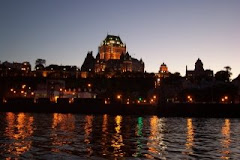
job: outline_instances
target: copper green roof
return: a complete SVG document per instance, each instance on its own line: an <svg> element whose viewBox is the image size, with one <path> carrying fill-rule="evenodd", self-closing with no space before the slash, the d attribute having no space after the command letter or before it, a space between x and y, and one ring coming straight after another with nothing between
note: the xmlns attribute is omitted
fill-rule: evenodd
<svg viewBox="0 0 240 160"><path fill-rule="evenodd" d="M122 41L120 37L119 36L111 35L106 35L108 36L104 39L106 40L103 40L103 45L110 45L119 46L123 46L121 47L125 46Z"/></svg>

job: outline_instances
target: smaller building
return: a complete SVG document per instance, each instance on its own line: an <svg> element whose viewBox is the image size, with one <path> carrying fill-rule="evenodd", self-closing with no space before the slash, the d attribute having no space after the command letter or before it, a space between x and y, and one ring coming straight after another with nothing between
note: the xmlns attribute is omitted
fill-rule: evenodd
<svg viewBox="0 0 240 160"><path fill-rule="evenodd" d="M159 78L164 78L169 77L169 73L167 65L164 63L162 63L160 67L159 71L157 75Z"/></svg>
<svg viewBox="0 0 240 160"><path fill-rule="evenodd" d="M168 68L166 64L164 63L162 63L160 67L159 72L155 74L156 78L157 78L155 84L155 88L160 86L162 79L167 78L165 77L169 77L170 71L169 73Z"/></svg>
<svg viewBox="0 0 240 160"><path fill-rule="evenodd" d="M213 80L213 75L214 77L213 71L208 69L209 70L204 70L202 61L198 58L198 59L195 64L195 69L193 70L188 70L187 65L186 68L186 79L188 80L195 81L204 80L202 79L209 80Z"/></svg>
<svg viewBox="0 0 240 160"><path fill-rule="evenodd" d="M240 101L240 73L237 78L235 78L232 82L234 86L238 89L237 94L235 96L234 103L238 103L239 105Z"/></svg>
<svg viewBox="0 0 240 160"><path fill-rule="evenodd" d="M80 70L75 66L71 66L65 65L67 66L57 65L52 64L46 67L40 67L42 68L36 67L34 74L35 76L40 77L57 78L76 78L80 77Z"/></svg>
<svg viewBox="0 0 240 160"><path fill-rule="evenodd" d="M6 61L0 64L0 76L4 77L8 77L25 76L30 76L31 74L31 66L29 62L21 62L23 63L15 62L11 63Z"/></svg>

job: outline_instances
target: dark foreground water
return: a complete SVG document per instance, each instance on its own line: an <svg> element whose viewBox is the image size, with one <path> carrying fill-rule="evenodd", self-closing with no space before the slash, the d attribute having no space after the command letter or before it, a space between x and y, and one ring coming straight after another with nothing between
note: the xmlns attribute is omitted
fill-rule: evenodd
<svg viewBox="0 0 240 160"><path fill-rule="evenodd" d="M132 116L91 115L63 114L8 113L0 113L0 159L199 159L203 158L208 159L240 159L240 119L216 119L194 118L160 118L156 116L148 116L144 117Z"/></svg>

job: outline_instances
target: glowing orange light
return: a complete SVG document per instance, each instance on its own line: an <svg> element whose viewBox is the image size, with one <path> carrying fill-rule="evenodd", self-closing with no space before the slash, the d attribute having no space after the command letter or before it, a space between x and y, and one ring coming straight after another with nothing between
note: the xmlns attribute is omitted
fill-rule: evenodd
<svg viewBox="0 0 240 160"><path fill-rule="evenodd" d="M54 98L54 102L57 103L57 98L58 100L59 96L55 96Z"/></svg>
<svg viewBox="0 0 240 160"><path fill-rule="evenodd" d="M117 99L121 99L121 95L117 95Z"/></svg>
<svg viewBox="0 0 240 160"><path fill-rule="evenodd" d="M91 86L90 82L87 86L90 87L91 87Z"/></svg>

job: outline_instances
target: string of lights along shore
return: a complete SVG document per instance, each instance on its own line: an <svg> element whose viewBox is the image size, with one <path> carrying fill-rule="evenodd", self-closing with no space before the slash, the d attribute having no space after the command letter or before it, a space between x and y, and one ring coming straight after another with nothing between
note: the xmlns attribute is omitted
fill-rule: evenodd
<svg viewBox="0 0 240 160"><path fill-rule="evenodd" d="M126 52L133 58L144 61L144 70L149 73L157 73L159 69L159 65L164 62L172 73L178 72L184 77L187 64L189 69L194 69L194 63L199 57L204 64L204 69L216 71L223 70L225 66L231 66L232 79L236 78L240 72L240 65L238 61L240 53L239 45L240 39L239 31L240 25L239 19L240 11L239 12L240 1L235 1L227 2L223 0L213 1L203 0L190 2L186 0L179 1L175 0L171 1L155 1L149 2L133 0L129 1L124 0L120 3L108 0L102 2L94 0L90 2L88 1L63 1L53 0L50 2L32 1L24 0L12 2L8 1L3 1L0 6L0 17L1 21L0 30L0 59L2 63L6 61L11 62L21 62L28 61L33 65L38 58L45 59L47 65L53 64L62 65L75 65L80 69L88 51L93 51L94 58L97 58L99 43L108 35L114 35L120 37L123 44L126 44Z"/></svg>

